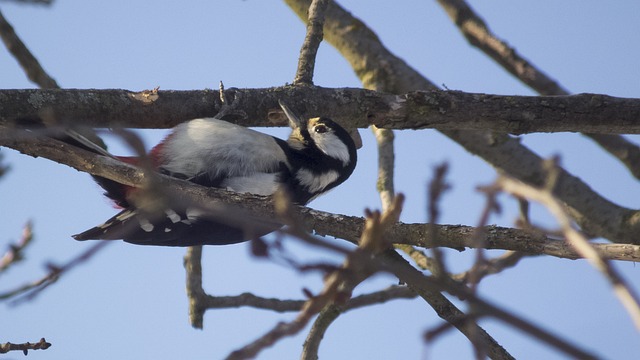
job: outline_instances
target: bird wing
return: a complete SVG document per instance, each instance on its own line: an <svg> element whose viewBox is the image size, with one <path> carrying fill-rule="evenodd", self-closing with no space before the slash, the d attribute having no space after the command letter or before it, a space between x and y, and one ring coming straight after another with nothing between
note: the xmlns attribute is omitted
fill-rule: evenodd
<svg viewBox="0 0 640 360"><path fill-rule="evenodd" d="M165 172L182 174L188 179L206 175L214 182L224 178L237 177L248 177L258 173L274 173L280 171L282 164L287 162L282 140L273 137L247 128L212 118L196 119L178 126L172 135L159 145L161 149L155 151L159 154L161 167Z"/></svg>

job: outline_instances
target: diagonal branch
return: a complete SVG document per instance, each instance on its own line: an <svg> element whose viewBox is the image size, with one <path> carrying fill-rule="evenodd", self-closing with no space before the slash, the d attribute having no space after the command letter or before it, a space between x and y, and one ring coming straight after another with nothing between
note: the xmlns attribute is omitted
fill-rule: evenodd
<svg viewBox="0 0 640 360"><path fill-rule="evenodd" d="M341 267L329 273L325 278L323 290L319 294L312 297L306 302L294 320L286 323L282 322L254 341L230 354L226 359L244 359L256 357L259 352L283 338L296 334L304 328L315 315L330 304L342 302L346 299L350 298L352 289L379 270L372 266L370 259L390 246L385 236L385 230L398 221L404 200L404 196L397 196L392 204L384 213L374 212L367 212L367 219L358 247L347 255Z"/></svg>
<svg viewBox="0 0 640 360"><path fill-rule="evenodd" d="M640 330L640 298L613 266L596 251L584 236L572 227L571 220L563 208L562 204L555 199L550 189L544 188L535 188L503 175L496 183L496 187L503 191L519 198L525 198L542 204L549 210L559 223L569 245L588 260L591 265L601 272L611 284L615 293L629 314L637 329Z"/></svg>
<svg viewBox="0 0 640 360"><path fill-rule="evenodd" d="M387 270L395 275L421 296L426 293L443 290L459 298L464 299L472 304L478 312L475 316L491 316L526 332L553 347L573 357L583 359L597 359L594 355L586 352L558 336L551 333L490 303L479 298L467 288L462 286L454 286L451 282L443 283L436 278L425 276L407 262L398 253L391 251L387 251L382 258L383 263L388 266ZM461 313L456 314L448 314L450 318L449 323L467 333L473 330L468 319ZM488 354L490 358L495 359L510 358L502 355L500 345L488 346ZM482 332L476 332L470 336L481 335L482 340L487 344L493 339L487 339ZM438 311L443 308L433 307Z"/></svg>
<svg viewBox="0 0 640 360"><path fill-rule="evenodd" d="M567 95L570 93L554 80L523 57L512 47L505 42L490 31L487 25L464 0L438 0L438 2L444 9L471 45L479 49L494 60L515 77L528 86L534 89L544 95Z"/></svg>
<svg viewBox="0 0 640 360"><path fill-rule="evenodd" d="M485 53L518 79L542 95L570 95L568 91L538 68L519 54L515 49L491 32L487 25L464 0L437 0L458 27L469 43ZM604 149L624 164L634 177L640 179L640 147L619 135L585 133L584 135L596 142Z"/></svg>
<svg viewBox="0 0 640 360"><path fill-rule="evenodd" d="M30 80L41 88L46 89L59 88L59 87L55 80L48 75L35 57L17 35L12 27L0 12L0 36L8 50L16 59L27 75Z"/></svg>

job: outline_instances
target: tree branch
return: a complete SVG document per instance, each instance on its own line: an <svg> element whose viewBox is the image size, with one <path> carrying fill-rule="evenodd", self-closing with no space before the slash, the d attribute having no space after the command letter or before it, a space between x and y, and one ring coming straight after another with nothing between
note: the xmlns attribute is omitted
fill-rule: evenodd
<svg viewBox="0 0 640 360"><path fill-rule="evenodd" d="M256 357L259 352L286 336L294 335L304 328L311 318L329 305L335 303L341 303L350 298L353 288L379 270L372 266L370 259L390 246L384 235L387 228L398 221L402 208L404 196L397 196L392 204L384 213L374 212L367 212L366 223L357 248L348 253L341 267L327 274L325 278L323 290L319 294L312 297L306 302L294 320L287 323L280 323L262 336L252 342L230 354L226 359L244 359Z"/></svg>
<svg viewBox="0 0 640 360"><path fill-rule="evenodd" d="M278 99L291 99L297 113L304 117L328 116L352 128L373 125L383 128L404 129L435 128L441 130L493 130L505 133L559 132L624 133L640 133L640 99L617 98L605 95L585 94L566 96L508 96L467 93L455 91L415 91L396 96L362 89L288 86L264 89L226 89L231 96L240 91L241 95L236 106L243 109L246 115L232 117L228 120L244 126L285 126L286 119L278 107ZM0 125L39 116L53 123L72 124L77 126L106 127L168 128L190 119L201 117L212 117L221 105L217 90L134 92L123 90L71 90L0 90Z"/></svg>
<svg viewBox="0 0 640 360"><path fill-rule="evenodd" d="M28 221L25 225L20 239L17 243L9 245L9 249L0 259L0 274L1 274L14 264L24 259L24 255L23 254L26 248L31 244L33 239L32 222Z"/></svg>
<svg viewBox="0 0 640 360"><path fill-rule="evenodd" d="M293 84L296 85L313 85L313 79L316 56L320 43L322 42L323 36L324 12L330 0L313 0L308 10L308 17L306 35L301 49L295 78Z"/></svg>
<svg viewBox="0 0 640 360"><path fill-rule="evenodd" d="M7 353L10 351L22 351L25 356L28 355L28 350L46 350L52 345L46 341L45 338L41 338L39 342L33 343L28 342L26 343L16 344L8 342L9 343L4 343L0 344L0 353Z"/></svg>
<svg viewBox="0 0 640 360"><path fill-rule="evenodd" d="M518 79L542 95L570 95L569 91L564 88L529 61L524 58L512 47L492 33L486 24L464 0L437 0L449 15L469 43L485 53ZM640 147L630 142L621 136L616 135L585 133L584 135L590 138L625 165L634 177L640 179Z"/></svg>
<svg viewBox="0 0 640 360"><path fill-rule="evenodd" d="M32 156L41 156L90 174L105 177L129 186L141 186L146 181L144 172L138 168L112 159L89 152L49 138L20 135L14 130L0 128L0 146L6 146ZM486 249L498 249L511 250L534 254L545 254L557 257L572 259L581 258L576 252L565 245L563 241L549 238L544 235L523 230L491 226L487 226L482 230L486 237L485 242ZM472 238L475 227L456 225L438 225L431 230L428 224L407 224L399 223L392 227L389 235L395 243L425 247L442 246L461 250L474 245ZM161 183L170 191L174 191L198 200L232 206L240 206L247 212L261 218L271 219L275 218L272 200L261 196L234 193L219 189L202 187L189 182L159 175ZM301 206L296 208L299 213L304 230L312 230L319 235L329 235L356 243L364 226L364 218L358 217L332 214ZM608 259L630 261L640 261L640 246L623 244L593 244ZM431 231L436 231L435 237L436 243L429 242Z"/></svg>
<svg viewBox="0 0 640 360"><path fill-rule="evenodd" d="M475 319L479 316L491 316L522 330L563 352L576 358L585 359L595 359L595 356L546 331L539 327L481 299L464 286L455 286L449 282L445 283L440 282L437 278L425 276L404 260L400 255L393 251L386 251L382 257L383 263L388 266L386 270L394 274L422 297L428 299L423 294L438 291L445 291L459 298L464 299L473 305L477 311L474 315ZM475 336L480 335L483 342L488 345L492 339L486 338L482 331L478 332L469 327L470 323L463 313L444 314L443 318L447 318L448 322L459 329L468 336ZM488 347L488 356L493 359L503 359L510 358L509 354L503 354L504 350L498 343ZM444 309L431 305L436 311ZM470 334L471 330L476 332Z"/></svg>
<svg viewBox="0 0 640 360"><path fill-rule="evenodd" d="M541 94L546 95L569 95L568 91L555 81L520 55L516 50L491 32L486 24L464 0L438 0L438 2L444 9L471 45L477 48L494 60L515 77Z"/></svg>
<svg viewBox="0 0 640 360"><path fill-rule="evenodd" d="M334 45L351 65L366 87L382 84L385 91L399 94L421 89L435 89L435 85L384 47L377 36L366 25L333 2L327 9L325 16L325 40ZM640 243L637 236L640 232L640 212L627 209L616 205L605 199L576 177L563 170L555 194L562 201L570 207L572 216L580 226L594 236L601 236L617 242ZM542 166L543 159L521 144L517 139L511 138L503 132L473 131L440 129L442 133L458 143L471 153L479 156L499 170L531 185L538 186L545 177ZM300 11L308 2L304 0L285 0L300 16ZM540 108L544 108L545 104L539 102ZM554 99L566 99L566 97L554 97ZM638 122L637 117L630 122ZM576 130L587 131L581 128Z"/></svg>
<svg viewBox="0 0 640 360"><path fill-rule="evenodd" d="M17 35L12 27L0 12L0 36L8 50L18 62L25 72L30 80L41 88L46 89L58 88L59 87L55 80L49 76L26 46Z"/></svg>
<svg viewBox="0 0 640 360"><path fill-rule="evenodd" d="M580 233L572 227L571 220L563 208L562 204L555 199L551 191L552 184L544 188L536 188L532 187L506 176L501 176L494 186L499 189L516 197L529 199L540 203L547 208L556 219L561 227L562 232L564 233L568 244L591 263L591 265L601 272L611 284L615 293L629 314L637 329L640 330L640 298L613 266L612 264L602 257L600 253L593 248L591 243ZM555 177L552 170L551 178Z"/></svg>

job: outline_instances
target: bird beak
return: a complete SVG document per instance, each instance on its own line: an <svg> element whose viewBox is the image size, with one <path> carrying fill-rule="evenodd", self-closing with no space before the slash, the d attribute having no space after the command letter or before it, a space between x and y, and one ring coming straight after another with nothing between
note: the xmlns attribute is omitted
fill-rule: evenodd
<svg viewBox="0 0 640 360"><path fill-rule="evenodd" d="M289 124L292 129L301 128L303 123L286 105L282 100L279 100L279 104L282 109L287 117L289 121Z"/></svg>

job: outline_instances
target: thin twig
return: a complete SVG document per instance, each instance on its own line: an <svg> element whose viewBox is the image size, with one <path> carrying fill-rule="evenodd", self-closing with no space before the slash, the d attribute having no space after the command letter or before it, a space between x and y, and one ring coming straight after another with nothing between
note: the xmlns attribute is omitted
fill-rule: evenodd
<svg viewBox="0 0 640 360"><path fill-rule="evenodd" d="M595 355L589 353L571 344L557 335L551 333L509 312L478 297L466 287L450 282L443 282L439 278L426 276L417 270L403 259L399 254L388 250L381 259L386 266L385 270L394 274L426 300L429 301L430 297L422 294L437 291L446 291L452 295L469 302L477 309L473 317L491 316L525 332L555 348L571 356L582 359L596 359ZM478 326L463 319L470 319L466 315L458 311L447 313L448 309L431 306L443 312L445 316L438 314L469 337L469 326ZM478 327L477 333L485 344L488 344L487 348L488 356L493 359L514 359L483 330Z"/></svg>
<svg viewBox="0 0 640 360"><path fill-rule="evenodd" d="M477 291L477 287L482 278L482 270L487 266L487 261L484 256L484 253L486 245L486 239L482 230L489 222L490 215L493 213L499 213L500 209L499 205L496 200L495 193L487 190L485 192L487 196L487 200L486 205L482 212L472 238L475 245L475 261L473 267L468 272L467 279L471 286L472 291Z"/></svg>
<svg viewBox="0 0 640 360"><path fill-rule="evenodd" d="M571 219L567 214L563 206L553 195L551 188L537 188L524 184L506 176L501 176L496 183L497 188L518 197L523 197L542 204L552 213L560 225L567 241L576 251L589 261L591 265L602 273L609 281L613 287L614 292L629 314L637 329L640 330L640 298L622 276L615 269L613 265L602 256L582 234L573 228Z"/></svg>
<svg viewBox="0 0 640 360"><path fill-rule="evenodd" d="M202 306L206 309L218 309L248 307L279 312L286 312L299 311L307 300L286 300L274 298L267 298L255 295L251 293L241 293L243 294L232 296L215 296L207 295L203 301ZM350 299L342 307L345 312L351 310L357 309L372 305L381 304L394 299L411 299L417 296L412 290L404 286L391 286L389 288L357 296Z"/></svg>
<svg viewBox="0 0 640 360"><path fill-rule="evenodd" d="M493 59L505 69L528 86L542 95L570 95L569 91L563 87L537 67L523 57L512 47L493 33L483 19L463 0L437 0L445 10L470 44L476 47ZM640 180L640 147L619 135L585 133L584 135L590 138L625 165L632 175Z"/></svg>
<svg viewBox="0 0 640 360"><path fill-rule="evenodd" d="M366 226L363 232L359 247L348 254L341 268L327 275L324 288L321 293L311 298L307 301L298 315L293 321L280 323L256 340L229 354L228 359L242 359L253 358L261 351L284 337L296 334L303 329L313 317L328 305L334 303L344 303L351 295L352 289L374 273L376 269L370 266L370 260L372 256L384 250L390 245L385 238L385 230L398 221L404 198L400 195L394 199L394 203L388 210L381 214L377 212L368 212Z"/></svg>
<svg viewBox="0 0 640 360"><path fill-rule="evenodd" d="M67 262L61 266L48 264L49 273L39 280L25 284L13 290L8 291L0 295L0 300L10 300L10 305L18 305L33 299L49 286L59 280L60 276L66 273L80 265L86 262L103 248L113 242L109 241L100 241Z"/></svg>
<svg viewBox="0 0 640 360"><path fill-rule="evenodd" d="M28 221L25 225L20 239L16 244L10 244L9 249L0 259L0 273L6 271L9 267L18 262L24 259L23 253L27 246L32 243L33 237L32 226L32 222Z"/></svg>
<svg viewBox="0 0 640 360"><path fill-rule="evenodd" d="M439 202L445 192L450 189L450 185L446 183L445 178L448 168L448 163L443 163L434 168L434 174L433 178L430 182L428 188L427 210L428 216L428 225L431 229L429 241L437 242L435 227L439 219ZM433 274L436 276L448 277L448 273L444 259L444 255L440 248L436 246L431 249L431 253L433 254Z"/></svg>
<svg viewBox="0 0 640 360"><path fill-rule="evenodd" d="M22 351L25 356L28 355L28 350L45 350L49 348L52 344L46 341L45 338L41 338L39 342L33 343L28 342L26 343L15 344L9 342L0 344L0 354L4 353L8 353L10 351Z"/></svg>
<svg viewBox="0 0 640 360"><path fill-rule="evenodd" d="M308 11L308 18L306 34L300 53L297 69L293 85L313 85L313 79L316 57L319 46L323 39L324 12L331 0L313 0Z"/></svg>

